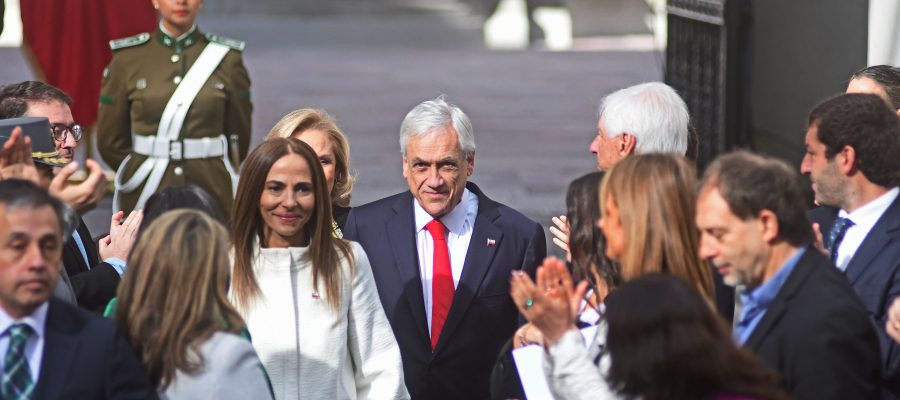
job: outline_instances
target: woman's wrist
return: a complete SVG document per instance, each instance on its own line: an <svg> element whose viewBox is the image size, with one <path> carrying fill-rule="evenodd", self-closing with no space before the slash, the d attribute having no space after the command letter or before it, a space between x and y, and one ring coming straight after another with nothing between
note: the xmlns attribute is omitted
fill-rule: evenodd
<svg viewBox="0 0 900 400"><path fill-rule="evenodd" d="M577 331L578 329L574 324L570 324L570 325L547 331L542 331L545 346L551 346L557 343L567 332L572 331Z"/></svg>

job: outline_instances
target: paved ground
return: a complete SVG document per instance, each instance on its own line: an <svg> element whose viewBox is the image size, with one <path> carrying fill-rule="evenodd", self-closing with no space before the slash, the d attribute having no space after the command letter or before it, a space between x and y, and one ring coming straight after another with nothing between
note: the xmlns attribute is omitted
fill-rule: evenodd
<svg viewBox="0 0 900 400"><path fill-rule="evenodd" d="M569 181L594 169L594 160L587 148L595 133L596 107L601 96L621 87L662 78L659 53L618 51L553 53L537 51L493 52L483 49L478 19L459 12L408 13L400 15L262 16L202 16L200 22L202 29L247 41L244 58L251 75L255 108L253 117L254 135L256 144L282 115L298 107L321 107L333 114L350 138L353 168L359 180L352 198L356 206L405 189L397 140L399 125L406 112L418 102L443 94L466 111L473 121L478 149L473 180L491 197L516 208L547 227L551 216L564 211L564 192ZM32 78L17 49L0 49L0 82L12 82ZM87 216L93 233L108 229L109 200Z"/></svg>

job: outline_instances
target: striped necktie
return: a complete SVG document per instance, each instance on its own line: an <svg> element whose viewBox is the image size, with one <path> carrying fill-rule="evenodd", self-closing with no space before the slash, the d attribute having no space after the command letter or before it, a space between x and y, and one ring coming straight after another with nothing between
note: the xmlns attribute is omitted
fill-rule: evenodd
<svg viewBox="0 0 900 400"><path fill-rule="evenodd" d="M35 387L34 381L32 378L29 364L25 352L26 345L33 332L32 328L24 323L12 324L8 330L10 337L9 346L4 357L4 361L2 373L0 377L0 394L3 399L12 400L31 400Z"/></svg>

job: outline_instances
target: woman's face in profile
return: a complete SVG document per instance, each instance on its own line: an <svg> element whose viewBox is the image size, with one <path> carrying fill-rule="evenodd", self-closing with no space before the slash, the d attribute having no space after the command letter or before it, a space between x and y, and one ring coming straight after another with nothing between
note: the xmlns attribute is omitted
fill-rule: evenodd
<svg viewBox="0 0 900 400"><path fill-rule="evenodd" d="M260 199L260 213L265 226L265 247L292 247L307 246L309 239L303 229L315 211L315 196L310 167L301 155L293 154L288 154L276 161L268 172Z"/></svg>
<svg viewBox="0 0 900 400"><path fill-rule="evenodd" d="M316 153L323 170L329 193L333 193L335 170L335 160L333 143L327 133L318 129L308 129L303 131L294 133L293 137L302 141L311 147Z"/></svg>
<svg viewBox="0 0 900 400"><path fill-rule="evenodd" d="M607 196L602 206L604 210L598 222L598 226L601 230L606 241L605 253L607 257L615 261L620 261L625 252L625 234L621 224L620 214L617 205L613 200L611 196Z"/></svg>

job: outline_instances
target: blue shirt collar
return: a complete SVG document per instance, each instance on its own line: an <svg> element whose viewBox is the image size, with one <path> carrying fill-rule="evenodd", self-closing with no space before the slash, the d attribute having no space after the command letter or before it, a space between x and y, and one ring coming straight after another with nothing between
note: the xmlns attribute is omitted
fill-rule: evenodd
<svg viewBox="0 0 900 400"><path fill-rule="evenodd" d="M778 272L767 282L754 289L747 289L740 295L742 303L745 307L752 306L766 309L771 303L780 291L787 279L806 250L806 247L801 247L786 261Z"/></svg>

